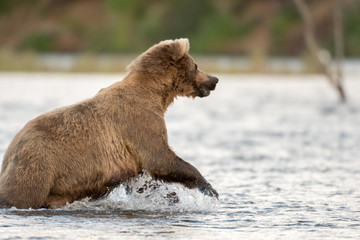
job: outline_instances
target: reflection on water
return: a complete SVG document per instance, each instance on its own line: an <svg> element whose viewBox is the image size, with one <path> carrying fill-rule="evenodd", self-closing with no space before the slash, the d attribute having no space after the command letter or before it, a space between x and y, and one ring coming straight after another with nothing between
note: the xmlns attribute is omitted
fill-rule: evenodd
<svg viewBox="0 0 360 240"><path fill-rule="evenodd" d="M220 83L210 97L201 99L178 99L169 110L166 117L170 144L178 155L195 165L220 193L219 201L203 195L198 190L189 190L179 185L157 183L157 187L139 190L148 177L140 178L129 183L133 191L128 191L125 185L120 186L106 198L96 201L82 200L54 210L38 210L0 209L0 239L17 238L58 239L141 239L147 237L153 239L177 238L182 239L289 239L338 239L347 238L358 239L360 235L360 192L358 186L360 179L359 149L360 137L360 82L353 80L346 81L350 99L347 105L337 103L336 95L321 77L308 77L310 81L302 81L304 77L258 76L230 75L219 77ZM122 77L117 75L5 74L0 74L0 158L14 135L28 120L53 108L69 104L94 95L97 91ZM177 202L172 198L175 191Z"/></svg>

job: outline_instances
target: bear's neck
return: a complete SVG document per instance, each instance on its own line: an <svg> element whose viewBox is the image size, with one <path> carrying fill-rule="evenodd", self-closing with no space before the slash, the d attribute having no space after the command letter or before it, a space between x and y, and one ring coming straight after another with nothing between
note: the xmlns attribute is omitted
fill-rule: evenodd
<svg viewBox="0 0 360 240"><path fill-rule="evenodd" d="M147 107L156 109L157 111L161 110L161 114L165 114L168 107L175 101L176 95L171 87L163 83L167 81L162 81L161 77L155 76L149 76L149 74L145 73L131 72L122 82L128 86L136 92L136 94L144 100L144 103Z"/></svg>

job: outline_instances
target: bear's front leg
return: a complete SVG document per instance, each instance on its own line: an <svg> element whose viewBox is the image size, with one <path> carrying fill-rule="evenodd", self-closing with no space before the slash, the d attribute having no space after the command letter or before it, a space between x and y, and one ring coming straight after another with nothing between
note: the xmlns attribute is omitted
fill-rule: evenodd
<svg viewBox="0 0 360 240"><path fill-rule="evenodd" d="M172 162L171 160L168 167L164 172L164 169L152 169L151 173L154 178L162 180L166 182L173 182L180 183L187 187L191 189L198 188L200 192L204 194L209 196L218 198L218 193L206 180L196 168L187 162L181 159L180 157L176 156Z"/></svg>
<svg viewBox="0 0 360 240"><path fill-rule="evenodd" d="M167 140L166 129L164 120L160 117L154 119L154 114L143 112L141 116L134 113L134 115L130 122L135 126L142 126L144 122L148 123L142 128L138 128L128 127L126 132L127 140L132 148L131 153L135 153L134 159L138 159L139 164L141 168L150 174L153 178L169 182L181 183L186 187L192 189L197 188L206 195L218 197L218 194L195 167L183 160L174 153L168 145Z"/></svg>
<svg viewBox="0 0 360 240"><path fill-rule="evenodd" d="M211 196L216 196L214 197L218 198L218 193L211 185L201 174L196 168L187 162L182 159L178 157L176 157L174 161L181 166L175 169L177 169L177 174L175 171L174 176L175 174L174 182L176 182L177 175L178 177L179 175L181 181L181 178L188 178L189 182L185 181L182 182L186 187L191 188L198 188L203 194ZM174 173L170 173L169 175L170 179Z"/></svg>

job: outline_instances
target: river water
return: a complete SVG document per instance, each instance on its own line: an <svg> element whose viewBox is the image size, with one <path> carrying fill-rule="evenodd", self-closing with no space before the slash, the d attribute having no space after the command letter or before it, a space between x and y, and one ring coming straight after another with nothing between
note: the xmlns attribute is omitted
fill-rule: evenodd
<svg viewBox="0 0 360 240"><path fill-rule="evenodd" d="M355 77L348 77L346 84L350 101L346 104L338 103L336 94L321 76L222 75L216 91L207 98L193 100L180 98L168 110L166 117L170 145L179 156L196 166L220 194L219 200L202 195L199 191L186 189L179 185L158 183L158 188L146 190L142 193L126 193L125 186L119 186L105 199L93 202L86 199L55 210L38 210L0 209L0 239L243 239L360 239L360 80ZM70 104L92 96L100 89L122 79L123 75L45 74L3 74L0 77L0 160L15 133L28 121L38 115L54 108ZM144 176L127 183L133 188L140 188L150 177ZM164 196L175 191L180 201L176 203L170 201Z"/></svg>

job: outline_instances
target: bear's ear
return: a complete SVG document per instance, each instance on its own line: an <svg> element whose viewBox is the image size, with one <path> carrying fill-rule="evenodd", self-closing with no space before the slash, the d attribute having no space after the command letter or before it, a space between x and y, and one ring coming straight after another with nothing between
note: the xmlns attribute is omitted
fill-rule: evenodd
<svg viewBox="0 0 360 240"><path fill-rule="evenodd" d="M155 45L150 48L145 52L136 58L127 68L128 70L148 72L154 72L159 73L159 66L163 66L163 69L166 64L175 64L187 54L189 50L189 40L186 38L180 38L182 39L170 40L166 40L159 43Z"/></svg>
<svg viewBox="0 0 360 240"><path fill-rule="evenodd" d="M189 48L190 48L189 44L189 40L186 38L180 38L182 39L178 39L173 42L177 44L178 44L180 48L179 52L181 56L182 57L189 52Z"/></svg>
<svg viewBox="0 0 360 240"><path fill-rule="evenodd" d="M190 46L189 45L189 40L186 38L182 38L180 39L163 41L159 43L159 46L166 46L167 50L169 50L170 54L170 56L173 60L177 61L184 57L189 51Z"/></svg>

